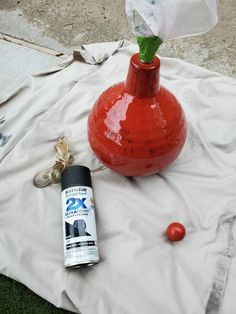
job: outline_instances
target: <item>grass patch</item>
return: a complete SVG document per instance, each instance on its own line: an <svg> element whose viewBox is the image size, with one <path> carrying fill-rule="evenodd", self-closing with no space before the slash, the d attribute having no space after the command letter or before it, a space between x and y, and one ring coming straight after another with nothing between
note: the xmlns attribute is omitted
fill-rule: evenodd
<svg viewBox="0 0 236 314"><path fill-rule="evenodd" d="M35 313L40 314L71 314L72 312L57 308L34 293L25 286L13 280L2 275L0 275L0 313L9 314L31 314Z"/></svg>

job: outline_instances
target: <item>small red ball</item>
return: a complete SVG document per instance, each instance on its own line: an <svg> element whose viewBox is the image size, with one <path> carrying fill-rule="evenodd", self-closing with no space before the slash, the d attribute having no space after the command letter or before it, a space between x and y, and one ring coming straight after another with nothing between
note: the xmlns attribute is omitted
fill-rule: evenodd
<svg viewBox="0 0 236 314"><path fill-rule="evenodd" d="M166 234L169 240L172 241L179 241L183 240L186 234L186 230L184 226L180 223L176 222L170 223L166 230Z"/></svg>

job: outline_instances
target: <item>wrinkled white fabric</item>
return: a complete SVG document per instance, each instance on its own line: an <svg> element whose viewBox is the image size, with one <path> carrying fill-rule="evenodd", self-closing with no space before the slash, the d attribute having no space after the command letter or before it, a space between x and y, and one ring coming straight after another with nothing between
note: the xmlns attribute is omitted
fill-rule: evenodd
<svg viewBox="0 0 236 314"><path fill-rule="evenodd" d="M188 137L183 151L175 163L162 173L148 177L128 178L107 169L92 175L97 213L97 225L101 262L92 268L73 270L65 269L63 263L63 248L60 191L60 185L52 185L44 189L37 189L32 184L32 178L37 171L53 163L55 156L54 145L59 136L68 136L76 162L95 169L99 164L89 146L87 138L87 116L96 99L109 86L126 78L130 56L137 51L137 46L132 44L110 43L109 48L110 53L120 49L100 65L93 65L70 59L60 67L31 77L7 100L0 105L0 131L2 140L0 147L0 272L21 282L38 294L57 306L85 314L141 314L145 313L152 314L188 314L217 313L221 303L234 249L234 243L231 235L236 209L235 185L236 181L236 133L235 129L236 107L235 100L236 92L234 80L177 59L161 58L161 83L172 91L182 104L188 123ZM187 228L187 237L179 243L169 243L163 233L168 224L174 221L182 222ZM94 48L83 46L84 58L91 58ZM103 45L98 43L95 50L100 62Z"/></svg>

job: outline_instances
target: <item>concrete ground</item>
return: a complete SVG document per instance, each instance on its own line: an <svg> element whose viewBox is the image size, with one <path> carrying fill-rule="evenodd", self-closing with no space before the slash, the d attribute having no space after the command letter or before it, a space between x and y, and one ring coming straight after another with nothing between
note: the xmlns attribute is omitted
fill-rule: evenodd
<svg viewBox="0 0 236 314"><path fill-rule="evenodd" d="M27 47L7 41L0 39L0 103L14 90L18 88L20 84L24 81L27 76L33 73L38 73L44 70L62 62L64 57L59 57Z"/></svg>
<svg viewBox="0 0 236 314"><path fill-rule="evenodd" d="M130 30L125 14L125 0L117 0L115 1L105 0L0 0L0 32L20 38L67 53L70 53L74 47L84 43L119 40L124 38L134 40L134 37ZM190 38L173 40L163 44L160 50L160 55L164 56L181 58L187 61L230 76L236 77L236 0L218 0L219 24L207 34Z"/></svg>

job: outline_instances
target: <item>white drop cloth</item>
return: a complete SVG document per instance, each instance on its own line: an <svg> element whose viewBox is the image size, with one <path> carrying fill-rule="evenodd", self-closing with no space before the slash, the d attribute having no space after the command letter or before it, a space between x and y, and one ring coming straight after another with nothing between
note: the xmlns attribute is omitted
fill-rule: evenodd
<svg viewBox="0 0 236 314"><path fill-rule="evenodd" d="M53 185L44 189L38 189L32 186L32 179L35 173L53 163L55 158L54 145L59 136L68 135L76 162L93 168L99 165L88 144L86 127L88 113L99 94L112 84L124 80L126 76L130 57L138 48L132 44L111 43L91 45L81 48L84 58L94 65L70 59L62 66L47 72L29 77L12 96L0 105L0 272L21 282L38 294L57 306L85 314L170 314L217 313L221 303L234 249L232 230L236 209L236 127L236 81L177 59L161 58L161 83L175 94L183 106L188 122L188 138L183 151L176 162L161 174L148 177L126 178L108 169L92 175L97 213L97 224L101 263L91 268L75 270L66 270L63 265L63 252L60 189L59 185ZM177 244L166 241L164 230L171 221L183 222L187 229L187 237ZM112 54L119 47L118 51L101 64L102 60ZM228 304L226 313L230 313Z"/></svg>

